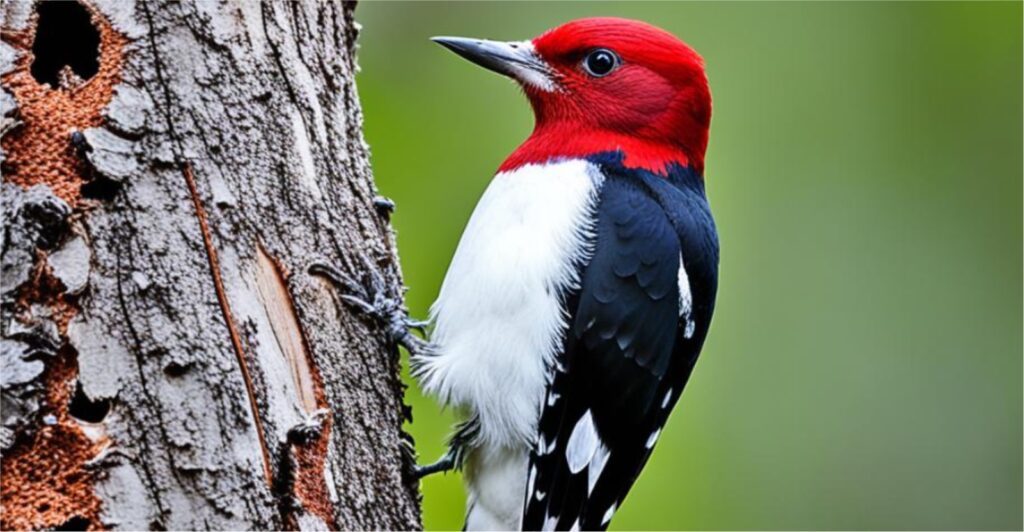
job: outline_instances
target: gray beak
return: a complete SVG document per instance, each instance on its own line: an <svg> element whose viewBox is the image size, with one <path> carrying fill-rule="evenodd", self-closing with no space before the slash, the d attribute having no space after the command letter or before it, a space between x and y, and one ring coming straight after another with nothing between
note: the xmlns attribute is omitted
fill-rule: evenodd
<svg viewBox="0 0 1024 532"><path fill-rule="evenodd" d="M546 91L552 91L556 87L553 77L553 70L536 53L533 46L529 41L515 42L504 42L456 37L433 37L431 40L449 49L472 62L483 67Z"/></svg>

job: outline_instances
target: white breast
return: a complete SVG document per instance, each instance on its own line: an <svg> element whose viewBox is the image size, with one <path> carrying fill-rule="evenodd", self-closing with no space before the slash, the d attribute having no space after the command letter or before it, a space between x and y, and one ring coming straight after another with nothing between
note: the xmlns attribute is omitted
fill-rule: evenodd
<svg viewBox="0 0 1024 532"><path fill-rule="evenodd" d="M421 361L420 380L426 390L441 397L447 403L463 407L478 415L481 426L480 443L504 447L530 446L534 440L537 420L555 353L560 347L567 321L561 299L567 290L578 285L577 266L589 258L597 193L603 178L598 168L586 161L573 160L543 165L530 165L496 175L472 214L431 312L436 325L431 339L438 345L438 356Z"/></svg>

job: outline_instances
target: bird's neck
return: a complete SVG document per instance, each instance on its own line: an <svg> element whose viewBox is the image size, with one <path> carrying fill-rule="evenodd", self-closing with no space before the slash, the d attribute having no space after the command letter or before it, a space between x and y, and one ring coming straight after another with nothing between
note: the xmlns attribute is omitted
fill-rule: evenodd
<svg viewBox="0 0 1024 532"><path fill-rule="evenodd" d="M666 176L668 168L675 164L680 166L693 168L699 175L703 175L704 155L703 145L694 153L689 153L685 148L674 142L661 142L647 138L610 131L590 130L583 126L566 122L557 122L548 124L538 124L529 138L514 151L501 165L499 172L510 171L527 164L542 164L555 160L583 158L603 153L618 152L622 154L622 165L628 168L640 168Z"/></svg>

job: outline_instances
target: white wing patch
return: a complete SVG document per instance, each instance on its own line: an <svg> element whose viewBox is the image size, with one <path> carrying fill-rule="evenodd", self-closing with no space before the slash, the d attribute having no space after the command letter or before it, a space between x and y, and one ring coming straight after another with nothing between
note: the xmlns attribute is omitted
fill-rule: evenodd
<svg viewBox="0 0 1024 532"><path fill-rule="evenodd" d="M570 471L575 475L587 468L588 494L592 493L595 486L610 456L610 451L600 439L595 428L591 411L587 410L576 424L569 438L566 450L566 460Z"/></svg>
<svg viewBox="0 0 1024 532"><path fill-rule="evenodd" d="M692 318L692 297L688 275L686 271L682 254L680 253L679 260L680 262L678 271L679 301L679 315L681 319L685 319L684 337L688 339L692 337L695 331L695 324Z"/></svg>
<svg viewBox="0 0 1024 532"><path fill-rule="evenodd" d="M589 465L600 442L592 418L591 411L587 410L576 424L569 438L566 450L566 458L569 469L573 474L577 474Z"/></svg>
<svg viewBox="0 0 1024 532"><path fill-rule="evenodd" d="M650 434L645 445L645 448L652 449L660 435L661 427Z"/></svg>
<svg viewBox="0 0 1024 532"><path fill-rule="evenodd" d="M603 526L609 523L615 512L617 508L617 506L614 502L605 513L602 518L601 526Z"/></svg>
<svg viewBox="0 0 1024 532"><path fill-rule="evenodd" d="M594 488L610 456L610 451L603 443L599 443L599 445L595 452L588 469L588 495L593 493Z"/></svg>
<svg viewBox="0 0 1024 532"><path fill-rule="evenodd" d="M664 409L668 407L672 394L673 391L672 388L669 388L664 397L661 404L661 408Z"/></svg>
<svg viewBox="0 0 1024 532"><path fill-rule="evenodd" d="M528 497L534 493L535 484L537 472L536 466L531 466L528 479L527 486L527 491Z"/></svg>

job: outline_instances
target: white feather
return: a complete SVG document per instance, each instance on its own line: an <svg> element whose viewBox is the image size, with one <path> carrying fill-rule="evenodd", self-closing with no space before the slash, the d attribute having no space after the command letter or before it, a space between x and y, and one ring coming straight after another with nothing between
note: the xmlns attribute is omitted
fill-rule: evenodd
<svg viewBox="0 0 1024 532"><path fill-rule="evenodd" d="M430 316L437 323L432 335L438 355L420 358L419 377L423 387L447 403L469 408L480 420L480 441L495 445L528 445L533 442L549 375L568 322L561 300L569 289L579 286L577 266L590 258L592 244L595 202L603 177L598 168L585 160L571 160L543 165L528 165L496 176L480 200L464 232Z"/></svg>
<svg viewBox="0 0 1024 532"><path fill-rule="evenodd" d="M589 465L598 447L601 443L597 434L590 410L587 410L576 424L569 438L565 452L567 462L569 469L573 474L577 474Z"/></svg>
<svg viewBox="0 0 1024 532"><path fill-rule="evenodd" d="M558 90L558 87L553 80L550 73L540 72L532 68L515 64L509 64L514 72L514 77L525 83L533 86L546 92L554 92ZM520 41L513 44L535 53L535 48L532 42L528 41Z"/></svg>
<svg viewBox="0 0 1024 532"><path fill-rule="evenodd" d="M531 497L534 492L536 478L537 472L536 466L531 466L527 483L527 497Z"/></svg>
<svg viewBox="0 0 1024 532"><path fill-rule="evenodd" d="M614 502L605 513L603 516L601 524L603 526L609 523L615 512L617 507L617 506Z"/></svg>
<svg viewBox="0 0 1024 532"><path fill-rule="evenodd" d="M660 435L661 427L650 434L645 445L646 449L652 449Z"/></svg>
<svg viewBox="0 0 1024 532"><path fill-rule="evenodd" d="M467 458L465 476L468 482L469 505L470 509L467 515L466 524L468 530L518 530L521 524L522 506L527 487L527 453L523 450L500 447L485 446L474 449Z"/></svg>
<svg viewBox="0 0 1024 532"><path fill-rule="evenodd" d="M601 442L595 452L588 469L588 495L592 493L597 482L610 456L610 450Z"/></svg>
<svg viewBox="0 0 1024 532"><path fill-rule="evenodd" d="M678 270L677 279L679 290L679 316L681 317L690 315L692 304L692 298L688 276L686 271L682 254L680 252L679 261L680 261Z"/></svg>
<svg viewBox="0 0 1024 532"><path fill-rule="evenodd" d="M557 438L552 438L551 442L546 442L543 436L541 434L538 441L536 452L538 456L544 456L550 454L554 449L557 442Z"/></svg>
<svg viewBox="0 0 1024 532"><path fill-rule="evenodd" d="M684 337L688 339L693 336L695 328L695 324L692 318L692 297L688 275L686 271L682 254L680 253L679 261L680 261L677 277L677 281L679 289L679 317L685 319Z"/></svg>

